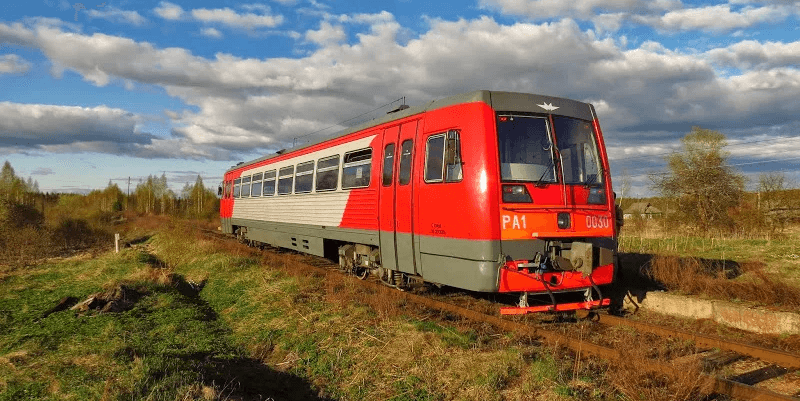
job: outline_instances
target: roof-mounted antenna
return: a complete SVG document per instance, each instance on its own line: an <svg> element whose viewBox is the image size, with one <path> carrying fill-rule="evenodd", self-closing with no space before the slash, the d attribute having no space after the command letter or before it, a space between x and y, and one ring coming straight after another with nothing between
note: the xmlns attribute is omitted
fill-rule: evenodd
<svg viewBox="0 0 800 401"><path fill-rule="evenodd" d="M402 104L396 108L387 112L387 114L395 113L409 108L411 107L406 104L405 103L405 96L401 98L403 102L403 104Z"/></svg>

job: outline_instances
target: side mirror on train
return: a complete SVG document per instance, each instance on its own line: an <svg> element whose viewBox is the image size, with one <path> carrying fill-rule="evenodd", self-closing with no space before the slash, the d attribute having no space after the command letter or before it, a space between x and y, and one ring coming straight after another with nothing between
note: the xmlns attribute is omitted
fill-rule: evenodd
<svg viewBox="0 0 800 401"><path fill-rule="evenodd" d="M218 186L218 196L222 196L223 191L222 186Z"/></svg>

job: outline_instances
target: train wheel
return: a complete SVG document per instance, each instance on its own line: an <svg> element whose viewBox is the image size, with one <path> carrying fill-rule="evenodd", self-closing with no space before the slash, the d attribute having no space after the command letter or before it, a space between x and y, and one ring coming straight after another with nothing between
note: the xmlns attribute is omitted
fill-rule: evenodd
<svg viewBox="0 0 800 401"><path fill-rule="evenodd" d="M243 227L239 227L238 229L237 227L235 234L237 239L240 243L245 244L246 242L246 231L241 228Z"/></svg>
<svg viewBox="0 0 800 401"><path fill-rule="evenodd" d="M369 273L369 269L361 267L357 267L353 269L353 271L354 275L358 278L362 280L364 280L368 277Z"/></svg>

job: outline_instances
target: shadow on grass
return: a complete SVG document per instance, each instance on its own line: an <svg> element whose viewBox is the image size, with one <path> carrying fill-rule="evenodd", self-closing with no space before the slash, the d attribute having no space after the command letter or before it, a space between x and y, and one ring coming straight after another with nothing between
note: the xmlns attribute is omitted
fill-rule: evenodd
<svg viewBox="0 0 800 401"><path fill-rule="evenodd" d="M310 382L301 377L274 369L258 359L249 357L247 351L238 344L231 330L207 300L200 296L205 283L195 283L178 274L171 273L162 281L141 281L119 284L99 297L105 297L122 287L134 289L138 295L124 311L111 310L108 314L96 307L81 313L66 310L79 299L65 296L55 307L50 307L39 320L35 335L18 335L25 341L36 341L45 348L54 349L80 335L87 339L85 348L77 349L77 353L93 354L97 352L92 343L119 343L109 353L110 358L118 363L140 372L130 385L112 385L110 392L116 400L147 400L206 399L212 393L214 399L249 400L323 400ZM110 379L102 376L86 378L70 373L61 376L63 388L79 388L93 385L93 381ZM0 392L0 400L32 389L12 386ZM55 366L61 366L65 372L73 372L72 361L53 361ZM109 383L125 382L116 376Z"/></svg>
<svg viewBox="0 0 800 401"><path fill-rule="evenodd" d="M260 400L271 399L276 400L323 400L327 398L320 398L309 382L304 379L291 374L274 370L257 359L237 357L228 359L215 357L206 353L195 353L176 356L195 367L200 374L202 382L206 385L220 388L220 398L229 397L233 399Z"/></svg>
<svg viewBox="0 0 800 401"><path fill-rule="evenodd" d="M647 293L653 291L667 291L676 278L690 280L694 277L714 278L726 280L734 279L742 275L744 270L738 262L732 260L710 259L692 257L662 256L653 254L633 253L618 253L618 270L615 284L609 289L608 294L612 300L612 311L620 312L625 298L629 293L636 303L640 303L647 297ZM661 267L667 265L673 275L669 283L658 279L652 268L657 257Z"/></svg>

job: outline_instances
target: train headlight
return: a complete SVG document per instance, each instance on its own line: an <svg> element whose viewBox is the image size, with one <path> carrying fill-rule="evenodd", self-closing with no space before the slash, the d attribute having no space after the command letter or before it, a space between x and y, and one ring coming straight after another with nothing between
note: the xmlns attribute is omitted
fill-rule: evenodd
<svg viewBox="0 0 800 401"><path fill-rule="evenodd" d="M502 198L503 202L508 203L532 203L532 199L529 193L524 185L502 185Z"/></svg>
<svg viewBox="0 0 800 401"><path fill-rule="evenodd" d="M559 213L557 217L557 220L558 228L563 229L565 229L570 228L571 224L570 214L568 213Z"/></svg>
<svg viewBox="0 0 800 401"><path fill-rule="evenodd" d="M601 205L606 204L606 194L604 188L591 188L589 193L588 200L588 204L594 204Z"/></svg>

